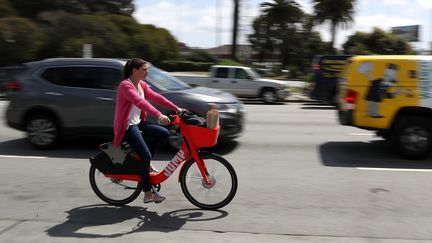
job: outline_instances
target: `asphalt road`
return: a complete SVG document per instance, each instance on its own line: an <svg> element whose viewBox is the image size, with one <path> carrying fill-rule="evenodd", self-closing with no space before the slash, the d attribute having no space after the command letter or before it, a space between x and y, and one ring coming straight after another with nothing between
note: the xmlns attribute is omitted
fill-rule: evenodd
<svg viewBox="0 0 432 243"><path fill-rule="evenodd" d="M330 107L309 103L289 103L276 105L246 104L247 118L244 134L235 142L216 146L213 151L221 154L232 163L238 173L239 185L237 195L229 205L217 211L207 211L198 209L188 202L182 193L175 177L171 178L162 185L162 192L168 199L160 204L143 205L141 197L126 207L114 207L104 204L91 190L88 179L89 157L95 153L99 141L91 139L74 139L67 141L63 147L53 151L37 151L27 144L22 133L0 124L0 242L212 242L411 242L432 242L432 157L425 161L407 161L400 159L392 148L368 131L338 125L335 111ZM161 150L155 161L156 166L162 168L173 154ZM3 120L6 101L0 101L0 119Z"/></svg>

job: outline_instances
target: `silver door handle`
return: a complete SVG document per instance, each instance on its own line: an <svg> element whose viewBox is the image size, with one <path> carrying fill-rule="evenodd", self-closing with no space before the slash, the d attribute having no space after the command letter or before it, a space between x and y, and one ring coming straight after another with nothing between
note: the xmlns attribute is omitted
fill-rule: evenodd
<svg viewBox="0 0 432 243"><path fill-rule="evenodd" d="M54 92L45 92L46 95L60 96L64 95L62 93Z"/></svg>
<svg viewBox="0 0 432 243"><path fill-rule="evenodd" d="M104 101L112 101L113 99L114 98L104 97L96 97L96 99Z"/></svg>

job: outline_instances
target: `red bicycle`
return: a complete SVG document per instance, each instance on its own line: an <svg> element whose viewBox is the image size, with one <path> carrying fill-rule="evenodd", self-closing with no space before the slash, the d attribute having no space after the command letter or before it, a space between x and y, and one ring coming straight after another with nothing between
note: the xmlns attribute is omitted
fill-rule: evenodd
<svg viewBox="0 0 432 243"><path fill-rule="evenodd" d="M213 129L208 128L191 124L195 116L188 112L184 112L179 114L171 116L173 126L177 124L184 139L181 148L164 169L160 172L150 172L150 182L153 186L155 192L159 191L163 182L169 178L178 167L182 164L178 179L180 183L182 191L187 199L196 206L203 209L218 209L227 205L234 197L236 193L238 183L235 171L231 164L224 158L216 154L199 150L203 147L211 147L216 144L220 127ZM122 145L122 152L125 158L122 163L113 163L113 159L106 151L106 143L99 147L102 151L90 159L91 165L89 175L91 187L99 198L108 203L114 205L124 205L129 203L136 199L142 191L142 187L138 170L139 156L132 149Z"/></svg>

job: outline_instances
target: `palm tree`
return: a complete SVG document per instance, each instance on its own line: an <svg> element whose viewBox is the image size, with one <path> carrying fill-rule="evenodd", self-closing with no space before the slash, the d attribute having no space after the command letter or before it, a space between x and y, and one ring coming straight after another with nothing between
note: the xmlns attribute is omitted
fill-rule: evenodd
<svg viewBox="0 0 432 243"><path fill-rule="evenodd" d="M239 12L239 1L241 0L234 0L233 22L232 44L231 53L231 57L232 59L238 61L236 53L237 45L238 26Z"/></svg>
<svg viewBox="0 0 432 243"><path fill-rule="evenodd" d="M268 40L267 46L272 47L268 50L279 50L280 58L282 65L283 66L287 65L292 57L293 56L291 47L296 38L296 32L298 25L302 20L303 16L303 12L300 8L300 6L295 0L275 0L271 1L268 1L261 4L262 18L267 24L267 31L270 37Z"/></svg>
<svg viewBox="0 0 432 243"><path fill-rule="evenodd" d="M330 22L331 42L331 47L333 47L335 42L336 31L339 26L341 26L344 28L348 27L349 24L353 22L354 7L356 0L313 0L312 2L314 10L315 20L318 24L322 24L326 22Z"/></svg>
<svg viewBox="0 0 432 243"><path fill-rule="evenodd" d="M277 24L282 32L282 33L289 28L289 24L298 23L300 18L301 18L303 13L301 9L299 4L293 0L273 0L273 2L265 2L261 4L261 6L263 13L267 18L270 23Z"/></svg>

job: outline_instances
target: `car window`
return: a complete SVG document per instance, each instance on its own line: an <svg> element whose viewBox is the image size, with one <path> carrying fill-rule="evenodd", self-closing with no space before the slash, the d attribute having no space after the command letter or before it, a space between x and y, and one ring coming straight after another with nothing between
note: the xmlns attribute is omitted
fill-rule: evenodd
<svg viewBox="0 0 432 243"><path fill-rule="evenodd" d="M249 74L249 76L253 78L251 79L260 79L261 77L261 75L259 74L254 70L250 68L246 69L248 70L244 70Z"/></svg>
<svg viewBox="0 0 432 243"><path fill-rule="evenodd" d="M235 79L248 79L248 74L245 70L237 68L236 70L235 68Z"/></svg>
<svg viewBox="0 0 432 243"><path fill-rule="evenodd" d="M149 72L146 78L146 83L154 90L180 90L189 89L190 87L189 85L172 76L166 72L153 66L149 66Z"/></svg>
<svg viewBox="0 0 432 243"><path fill-rule="evenodd" d="M51 68L48 68L43 72L41 76L48 81L55 84L64 86L77 87L87 88L108 89L115 89L118 85L121 80L121 70L115 68L103 67L55 67Z"/></svg>
<svg viewBox="0 0 432 243"><path fill-rule="evenodd" d="M218 78L228 78L228 73L229 69L227 68L217 68L216 71L215 77Z"/></svg>

